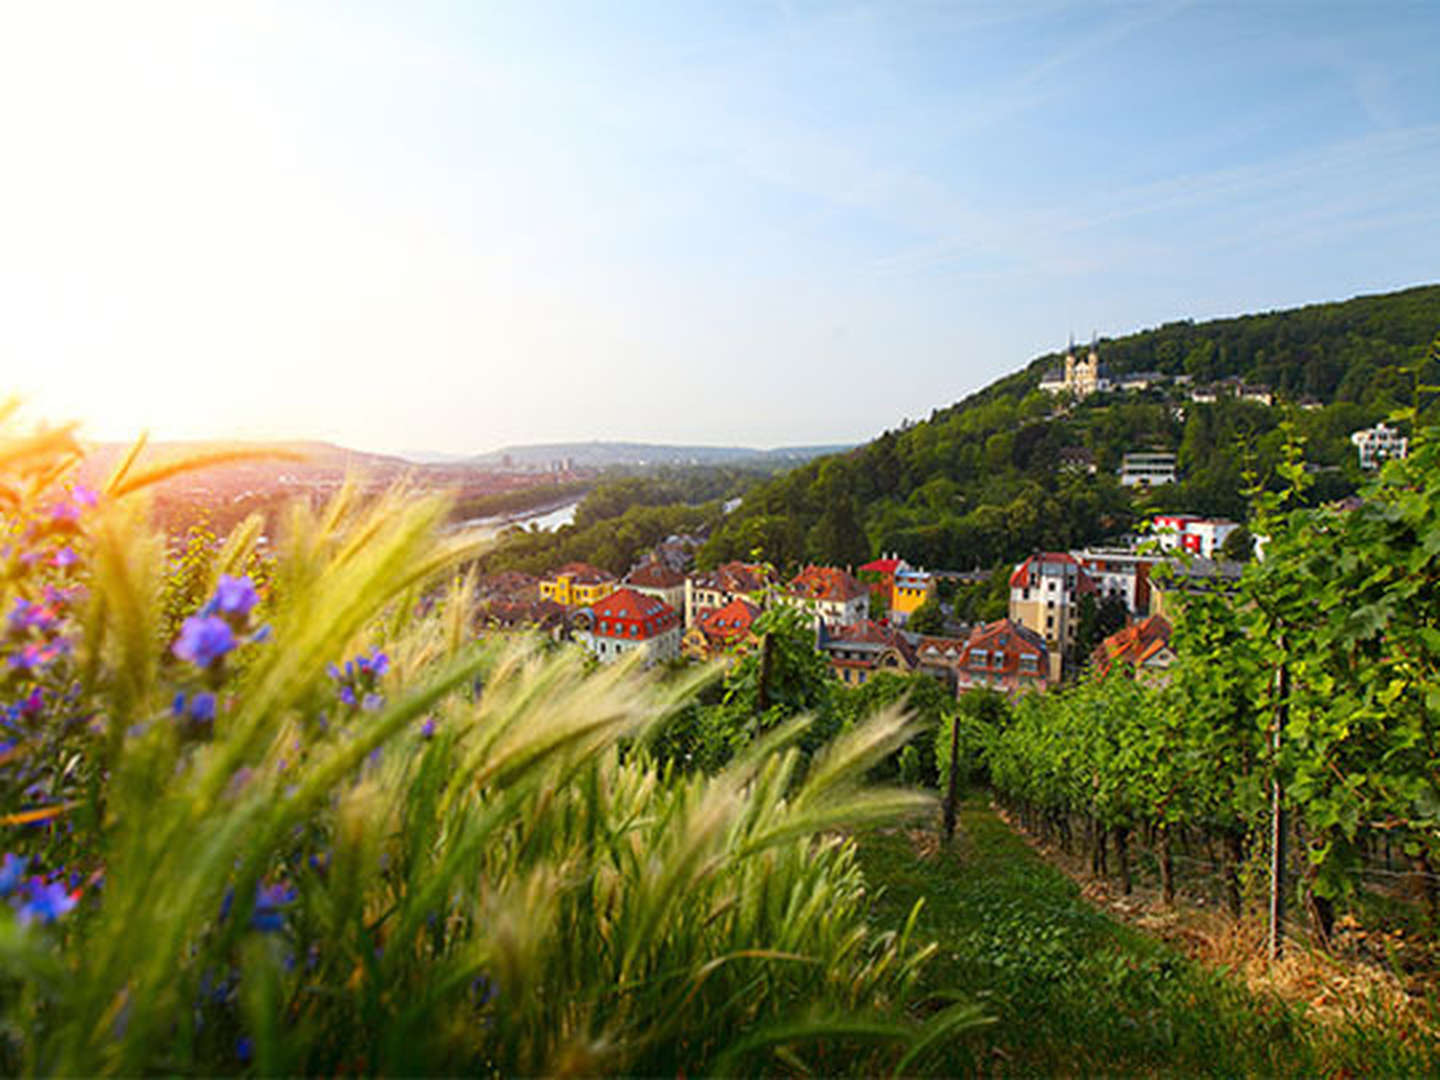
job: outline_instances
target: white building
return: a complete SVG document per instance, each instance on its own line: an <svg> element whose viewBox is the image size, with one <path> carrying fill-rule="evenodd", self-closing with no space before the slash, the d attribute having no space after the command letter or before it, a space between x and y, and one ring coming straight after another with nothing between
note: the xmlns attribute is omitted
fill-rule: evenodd
<svg viewBox="0 0 1440 1080"><path fill-rule="evenodd" d="M1190 514L1167 514L1154 517L1152 521L1154 536L1163 550L1184 550L1207 559L1214 559L1228 536L1241 527L1237 523L1224 519L1206 518Z"/></svg>
<svg viewBox="0 0 1440 1080"><path fill-rule="evenodd" d="M1351 441L1357 448L1360 466L1364 469L1377 469L1386 461L1393 458L1402 459L1406 458L1408 453L1408 439L1398 431L1388 427L1382 421L1373 428L1359 430L1351 434Z"/></svg>
<svg viewBox="0 0 1440 1080"><path fill-rule="evenodd" d="M1176 457L1175 453L1147 451L1128 453L1123 456L1120 474L1120 481L1123 486L1156 486L1162 484L1172 483L1177 480Z"/></svg>

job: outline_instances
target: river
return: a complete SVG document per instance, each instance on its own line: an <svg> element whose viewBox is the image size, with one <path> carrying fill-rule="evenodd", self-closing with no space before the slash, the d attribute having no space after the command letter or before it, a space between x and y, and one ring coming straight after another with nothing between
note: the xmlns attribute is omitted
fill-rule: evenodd
<svg viewBox="0 0 1440 1080"><path fill-rule="evenodd" d="M507 527L516 526L528 529L533 526L545 531L555 530L563 525L572 523L580 501L578 499L560 505L513 515L498 515L469 519L454 526L456 531L462 530L475 533L482 538L491 538Z"/></svg>

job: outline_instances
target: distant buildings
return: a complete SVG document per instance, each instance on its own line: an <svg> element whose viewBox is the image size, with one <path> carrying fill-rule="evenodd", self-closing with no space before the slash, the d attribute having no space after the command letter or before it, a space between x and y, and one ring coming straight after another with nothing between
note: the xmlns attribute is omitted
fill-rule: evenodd
<svg viewBox="0 0 1440 1080"><path fill-rule="evenodd" d="M1009 620L1037 634L1048 652L1048 681L1058 681L1062 673L1062 656L1075 646L1079 622L1079 600L1086 594L1098 597L1098 590L1094 580L1075 556L1067 553L1041 553L1024 560L1010 576Z"/></svg>
<svg viewBox="0 0 1440 1080"><path fill-rule="evenodd" d="M1110 380L1101 367L1097 352L1092 345L1086 360L1076 361L1073 342L1064 359L1063 368L1050 370L1041 379L1038 388L1043 392L1054 394L1068 393L1078 398L1083 398L1100 391L1110 390L1111 386Z"/></svg>
<svg viewBox="0 0 1440 1080"><path fill-rule="evenodd" d="M745 599L737 597L722 607L708 611L699 617L683 634L681 645L683 655L698 660L709 660L726 653L744 652L756 641L752 626L761 613L761 608Z"/></svg>
<svg viewBox="0 0 1440 1080"><path fill-rule="evenodd" d="M811 565L800 572L776 597L778 603L800 609L810 614L817 622L831 628L850 626L864 621L868 617L869 590L846 571L831 567L821 567Z"/></svg>
<svg viewBox="0 0 1440 1080"><path fill-rule="evenodd" d="M1134 678L1152 684L1163 683L1168 677L1167 670L1177 657L1170 647L1171 625L1163 615L1157 614L1131 624L1106 638L1092 653L1092 663L1099 674L1104 675L1117 668Z"/></svg>
<svg viewBox="0 0 1440 1080"><path fill-rule="evenodd" d="M884 671L903 673L911 671L916 665L915 648L903 633L893 628L864 618L852 625L843 625L831 630L821 623L817 646L826 656L834 673L847 686L862 686L876 673Z"/></svg>
<svg viewBox="0 0 1440 1080"><path fill-rule="evenodd" d="M593 605L574 613L572 623L574 636L603 663L612 662L634 651L643 652L645 664L679 657L681 632L679 617L673 608L658 599L621 587L609 593Z"/></svg>
<svg viewBox="0 0 1440 1080"><path fill-rule="evenodd" d="M1177 476L1175 453L1154 451L1124 453L1120 473L1120 483L1126 487L1143 486L1154 486L1176 482Z"/></svg>
<svg viewBox="0 0 1440 1080"><path fill-rule="evenodd" d="M1355 431L1350 438L1357 449L1360 467L1367 470L1378 469L1386 460L1407 458L1408 452L1408 439L1398 431L1388 427L1382 421L1372 428Z"/></svg>
<svg viewBox="0 0 1440 1080"><path fill-rule="evenodd" d="M721 608L737 598L745 598L762 607L768 591L774 583L774 575L767 566L731 561L709 571L693 574L686 578L684 588L684 607L685 623L688 629L707 612Z"/></svg>
<svg viewBox="0 0 1440 1080"><path fill-rule="evenodd" d="M1058 678L1058 665L1051 662L1049 649L1039 634L1011 619L1002 619L973 629L962 650L957 666L958 693L974 688L988 688L1009 694L1028 690L1043 691Z"/></svg>
<svg viewBox="0 0 1440 1080"><path fill-rule="evenodd" d="M1213 560L1228 536L1240 528L1238 524L1225 519L1207 518L1189 514L1156 515L1152 520L1154 535L1162 550L1181 550Z"/></svg>
<svg viewBox="0 0 1440 1080"><path fill-rule="evenodd" d="M539 582L540 597L568 607L591 606L615 590L617 582L613 575L604 570L582 562L567 564Z"/></svg>

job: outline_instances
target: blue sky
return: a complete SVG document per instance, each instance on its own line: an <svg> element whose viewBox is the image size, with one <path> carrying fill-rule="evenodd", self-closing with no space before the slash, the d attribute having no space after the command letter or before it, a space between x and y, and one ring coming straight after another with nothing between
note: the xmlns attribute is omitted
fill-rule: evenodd
<svg viewBox="0 0 1440 1080"><path fill-rule="evenodd" d="M0 115L8 166L0 175L0 358L37 414L81 418L94 436L320 437L370 449L478 451L514 442L599 438L761 445L860 440L949 403L1075 336L1116 335L1179 318L1206 318L1376 292L1440 278L1440 4L1383 2L866 4L263 4L13 5L0 11Z"/></svg>

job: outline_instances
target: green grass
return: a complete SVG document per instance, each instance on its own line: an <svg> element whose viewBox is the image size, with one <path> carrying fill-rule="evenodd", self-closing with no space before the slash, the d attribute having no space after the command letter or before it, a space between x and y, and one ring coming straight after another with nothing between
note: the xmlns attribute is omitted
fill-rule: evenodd
<svg viewBox="0 0 1440 1080"><path fill-rule="evenodd" d="M861 839L860 859L869 883L879 891L872 914L882 927L899 926L919 897L926 901L916 933L940 946L916 989L936 996L955 989L981 1000L996 1022L964 1034L927 1060L928 1071L940 1075L1132 1074L1161 1075L1436 1075L1440 1070L1440 1046L1406 1046L1374 1022L1329 1029L1278 998L1257 997L1226 974L1191 961L1172 948L1106 916L1083 900L1075 883L1039 858L981 802L972 798L961 814L962 837L952 850L921 858L907 835L897 831L872 832Z"/></svg>

